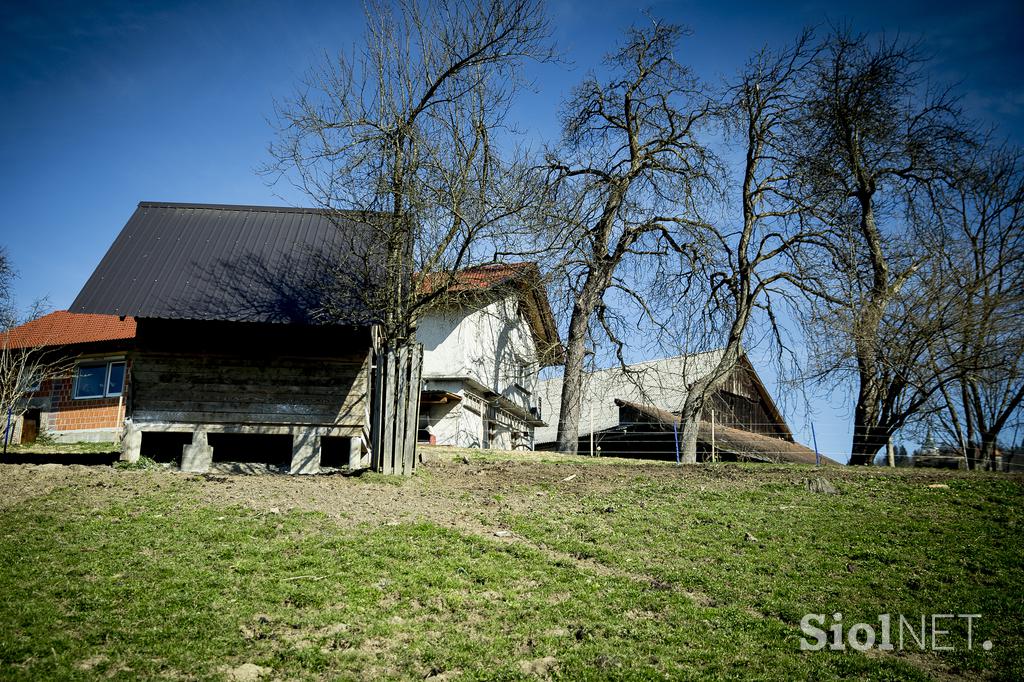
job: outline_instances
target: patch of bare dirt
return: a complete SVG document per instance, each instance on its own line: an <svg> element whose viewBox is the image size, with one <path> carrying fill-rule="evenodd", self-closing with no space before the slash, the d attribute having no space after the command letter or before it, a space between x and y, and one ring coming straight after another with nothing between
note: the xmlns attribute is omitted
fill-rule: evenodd
<svg viewBox="0 0 1024 682"><path fill-rule="evenodd" d="M269 513L297 510L318 512L348 522L378 525L426 521L516 542L497 521L502 515L527 513L559 504L569 509L580 505L588 495L612 491L634 482L674 482L692 489L694 493L740 487L786 484L805 486L812 469L781 466L703 465L680 467L658 463L619 465L560 462L469 462L422 464L414 477L390 479L333 475L305 476L215 474L190 475L168 469L118 470L109 466L0 464L0 509L60 490L74 490L94 504L173 488L183 490L198 502L246 507ZM838 482L896 476L926 485L986 474L929 470L848 469L829 467L829 479ZM1024 476L997 475L1024 483Z"/></svg>

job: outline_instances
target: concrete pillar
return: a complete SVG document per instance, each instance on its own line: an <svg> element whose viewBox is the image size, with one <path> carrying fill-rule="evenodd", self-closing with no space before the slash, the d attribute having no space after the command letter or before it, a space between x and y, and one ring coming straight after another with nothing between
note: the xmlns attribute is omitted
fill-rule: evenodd
<svg viewBox="0 0 1024 682"><path fill-rule="evenodd" d="M123 439L120 460L132 463L136 462L140 459L142 433L138 426L131 422L125 423L125 433Z"/></svg>
<svg viewBox="0 0 1024 682"><path fill-rule="evenodd" d="M319 473L321 460L320 437L314 430L311 429L293 436L293 454L289 474L314 474Z"/></svg>
<svg viewBox="0 0 1024 682"><path fill-rule="evenodd" d="M369 465L368 460L368 452L364 456L362 438L358 436L350 438L349 469L354 470L365 468Z"/></svg>
<svg viewBox="0 0 1024 682"><path fill-rule="evenodd" d="M212 463L213 448L209 446L206 431L198 429L193 434L192 444L183 446L181 465L181 471L195 473L207 473Z"/></svg>
<svg viewBox="0 0 1024 682"><path fill-rule="evenodd" d="M24 417L20 416L11 419L9 425L5 425L7 441L7 445L17 445L21 444L22 430L23 432Z"/></svg>

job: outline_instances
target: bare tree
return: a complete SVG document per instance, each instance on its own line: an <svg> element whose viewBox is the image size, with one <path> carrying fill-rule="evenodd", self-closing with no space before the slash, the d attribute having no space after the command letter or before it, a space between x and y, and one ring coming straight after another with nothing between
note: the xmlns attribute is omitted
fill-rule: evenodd
<svg viewBox="0 0 1024 682"><path fill-rule="evenodd" d="M523 184L529 173L501 154L508 107L521 82L520 67L525 60L552 60L546 15L541 0L371 0L366 4L364 41L349 55L341 54L311 72L294 97L278 105L278 136L270 151L275 161L266 171L276 179L286 177L328 214L362 222L372 233L370 252L362 253L362 272L338 271L339 289L358 292L380 321L387 342L401 344L412 338L419 315L451 284L450 272L479 261L521 224L514 220L531 194ZM373 280L384 284L372 290L363 286Z"/></svg>
<svg viewBox="0 0 1024 682"><path fill-rule="evenodd" d="M16 275L6 248L0 246L0 329L6 330L13 326L17 317L13 288L13 281Z"/></svg>
<svg viewBox="0 0 1024 682"><path fill-rule="evenodd" d="M813 282L802 284L816 303L809 318L808 336L816 347L817 376L833 382L847 376L857 385L851 464L870 464L877 452L902 425L925 405L941 384L919 373L927 344L929 309L936 302L930 293L915 286L930 256L914 239L936 227L928 192L934 184L946 179L968 140L959 112L948 92L927 89L921 57L912 45L884 39L877 42L841 31L834 34L815 67L815 92L806 105L796 154L806 195L818 197L815 214L829 226L833 239L828 253L812 253L805 270Z"/></svg>
<svg viewBox="0 0 1024 682"><path fill-rule="evenodd" d="M16 274L4 249L0 247L0 310L2 314L0 330L0 417L3 421L3 446L5 455L14 423L27 411L32 390L42 382L63 375L71 366L71 362L65 358L54 355L44 344L30 345L20 342L13 330L21 323L31 322L45 311L45 301L37 302L22 320L18 320L18 308L14 300L13 283Z"/></svg>
<svg viewBox="0 0 1024 682"><path fill-rule="evenodd" d="M605 82L590 74L576 89L563 109L563 139L560 146L547 152L550 200L559 209L552 222L562 251L571 298L558 432L558 448L572 453L577 450L583 376L588 336L596 319L613 339L606 296L613 291L646 311L643 297L630 282L616 274L624 264L687 248L676 239L680 233L703 224L698 209L715 175L715 159L696 134L712 113L712 104L690 71L676 60L674 53L685 32L680 27L653 20L649 27L628 29L623 46L604 60L610 76Z"/></svg>
<svg viewBox="0 0 1024 682"><path fill-rule="evenodd" d="M1002 148L991 152L987 150L964 162L955 182L941 196L946 228L939 243L946 296L954 303L942 332L932 339L932 364L954 374L956 380L942 387L939 403L943 409L931 421L951 437L951 445L960 450L970 468L982 463L989 468L994 467L998 437L1024 402L1024 158L1019 150Z"/></svg>
<svg viewBox="0 0 1024 682"><path fill-rule="evenodd" d="M795 262L798 250L824 243L826 234L799 219L808 202L793 194L792 170L786 156L806 94L806 75L819 50L807 30L787 49L777 52L764 49L752 59L728 91L717 114L742 161L733 190L740 209L736 223L729 216L701 230L710 247L698 260L683 259L679 264L681 287L669 287L665 290L680 300L700 301L700 306L683 306L688 335L698 334L718 348L715 365L688 386L682 412L681 461L695 463L699 422L706 403L736 367L744 352L744 342L755 318L764 323L780 354L785 344L776 316L779 303L790 301L794 282L801 282ZM677 330L679 326L670 323L667 328Z"/></svg>
<svg viewBox="0 0 1024 682"><path fill-rule="evenodd" d="M3 422L3 445L5 455L16 422L30 406L31 394L44 382L62 376L68 372L73 365L73 361L55 354L46 347L26 347L11 343L9 331L0 333L0 406Z"/></svg>

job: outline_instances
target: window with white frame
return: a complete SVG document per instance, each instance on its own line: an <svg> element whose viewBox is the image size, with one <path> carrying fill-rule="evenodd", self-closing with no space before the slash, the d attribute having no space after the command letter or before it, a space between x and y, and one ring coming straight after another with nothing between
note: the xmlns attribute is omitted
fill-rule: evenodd
<svg viewBox="0 0 1024 682"><path fill-rule="evenodd" d="M122 395L126 371L126 363L122 359L113 361L93 362L82 362L76 367L73 397L77 399L84 399L110 397L116 397Z"/></svg>

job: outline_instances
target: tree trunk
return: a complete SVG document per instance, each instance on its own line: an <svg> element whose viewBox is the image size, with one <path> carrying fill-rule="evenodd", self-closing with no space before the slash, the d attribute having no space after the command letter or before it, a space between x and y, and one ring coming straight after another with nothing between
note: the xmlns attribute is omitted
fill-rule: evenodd
<svg viewBox="0 0 1024 682"><path fill-rule="evenodd" d="M878 376L877 365L874 359L874 342L863 341L857 345L859 388L854 418L854 430L852 440L850 465L871 465L879 450L888 440L889 434L880 434L879 419L881 390L878 385ZM872 326L877 330L877 325Z"/></svg>
<svg viewBox="0 0 1024 682"><path fill-rule="evenodd" d="M859 438L855 435L849 464L859 466L869 466L873 461L882 446L883 442L866 438Z"/></svg>
<svg viewBox="0 0 1024 682"><path fill-rule="evenodd" d="M583 374L586 351L586 342L590 319L600 298L599 292L604 290L598 285L604 276L591 272L584 283L583 288L573 307L566 344L566 356L557 435L559 451L573 453L578 452L579 426L583 395Z"/></svg>
<svg viewBox="0 0 1024 682"><path fill-rule="evenodd" d="M983 432L981 435L981 443L979 463L985 470L992 471L996 471L997 438L995 434L991 432Z"/></svg>
<svg viewBox="0 0 1024 682"><path fill-rule="evenodd" d="M850 465L863 466L868 466L872 464L880 449L888 442L889 436L876 426L878 406L877 397L870 388L870 379L867 384L863 383L855 410L854 431L852 440Z"/></svg>
<svg viewBox="0 0 1024 682"><path fill-rule="evenodd" d="M683 464L695 464L697 461L697 450L699 427L700 422L699 417L699 412L687 418L683 417L681 426L680 439L680 462Z"/></svg>
<svg viewBox="0 0 1024 682"><path fill-rule="evenodd" d="M852 439L850 465L868 466L872 463L879 450L885 443L887 439L879 439L875 433L874 420L869 417L874 410L874 404L871 398L862 391L855 409L854 431Z"/></svg>
<svg viewBox="0 0 1024 682"><path fill-rule="evenodd" d="M887 466L894 469L896 465L895 460L895 449L891 438L886 442L887 456Z"/></svg>
<svg viewBox="0 0 1024 682"><path fill-rule="evenodd" d="M878 359L879 329L890 296L889 268L883 248L883 242L876 223L873 208L874 186L861 165L860 148L851 148L849 152L857 173L858 184L862 190L857 194L860 207L860 229L869 251L869 262L872 269L872 281L867 300L856 314L853 327L855 349L858 367L859 389L855 410L854 429L850 465L871 465L879 450L888 439L888 434L879 439L879 417L884 390L881 383Z"/></svg>
<svg viewBox="0 0 1024 682"><path fill-rule="evenodd" d="M566 346L566 356L557 434L559 452L576 453L578 449L579 423L582 404L583 372L586 332L590 315L578 302L573 309Z"/></svg>
<svg viewBox="0 0 1024 682"><path fill-rule="evenodd" d="M748 306L737 313L732 332L717 366L710 373L693 383L688 390L681 414L683 433L681 437L681 463L692 464L697 463L697 448L700 420L707 402L737 365L742 352L740 340L749 310Z"/></svg>

